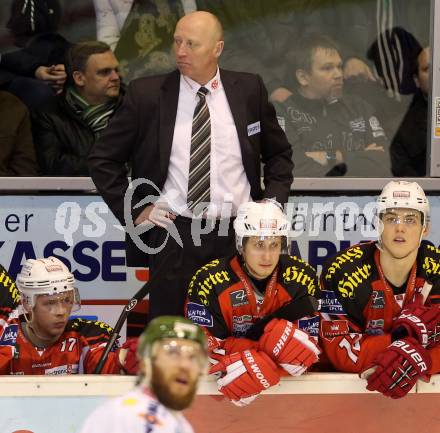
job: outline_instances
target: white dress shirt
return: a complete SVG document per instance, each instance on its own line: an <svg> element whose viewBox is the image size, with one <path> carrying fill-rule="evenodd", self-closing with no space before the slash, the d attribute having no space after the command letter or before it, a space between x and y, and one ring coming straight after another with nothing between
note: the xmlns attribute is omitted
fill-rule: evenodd
<svg viewBox="0 0 440 433"><path fill-rule="evenodd" d="M228 217L231 210L234 216L240 204L251 200L250 193L250 186L243 165L240 145L236 128L221 80L219 70L214 77L204 86L209 90L206 99L210 114L211 126L210 184L210 195L211 203L208 210L208 215L218 217ZM186 216L193 215L187 208L187 200L192 124L194 111L199 99L197 92L201 85L181 74L177 113L167 178L162 193L174 212Z"/></svg>

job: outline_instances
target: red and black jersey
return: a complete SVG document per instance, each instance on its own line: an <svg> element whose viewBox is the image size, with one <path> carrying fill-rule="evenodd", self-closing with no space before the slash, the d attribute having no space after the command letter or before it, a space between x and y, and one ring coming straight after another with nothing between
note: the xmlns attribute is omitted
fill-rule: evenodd
<svg viewBox="0 0 440 433"><path fill-rule="evenodd" d="M314 268L304 261L297 257L282 255L276 268L267 283L263 296L259 300L250 278L244 272L243 267L238 256L214 260L199 269L190 281L185 311L188 318L203 328L209 339L209 345L211 349L218 347L219 340L227 340L226 347L231 351L240 351L257 344L257 338L249 337L254 327L266 318L271 317L281 317L287 320L291 317L298 327L317 337L319 317L312 315L316 308L311 298L319 293L317 276ZM283 316L275 316L278 311L284 311Z"/></svg>
<svg viewBox="0 0 440 433"><path fill-rule="evenodd" d="M432 285L426 304L430 305L437 304L440 308L440 250L424 242L419 249L416 261L410 273L407 283L401 288L390 289L390 285L381 277L379 260L380 254L375 242L368 242L350 247L327 260L323 267L320 280L321 288L320 313L321 317L320 330L320 344L329 359L337 370L351 372L361 372L382 351L392 342L390 333L394 319L399 315L404 305L411 300L415 292L421 290L426 281ZM430 350L433 361L432 373L440 371L440 347Z"/></svg>
<svg viewBox="0 0 440 433"><path fill-rule="evenodd" d="M112 328L108 324L78 318L68 321L65 331L54 344L46 348L38 348L26 338L22 328L25 321L24 317L19 315L20 301L20 296L13 281L4 268L0 266L0 374L39 375L48 375L86 373L93 373L96 366L111 335ZM102 372L109 374L118 374L120 369L114 349L109 355Z"/></svg>

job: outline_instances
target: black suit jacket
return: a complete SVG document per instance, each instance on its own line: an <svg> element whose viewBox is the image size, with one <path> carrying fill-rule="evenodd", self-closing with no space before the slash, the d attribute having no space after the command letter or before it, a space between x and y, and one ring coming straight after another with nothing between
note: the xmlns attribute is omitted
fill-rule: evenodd
<svg viewBox="0 0 440 433"><path fill-rule="evenodd" d="M168 74L137 79L131 82L122 105L115 114L99 140L95 144L89 156L89 169L95 185L105 201L122 225L126 226L124 212L124 196L129 185L126 170L126 163L130 163L132 180L147 178L150 184L143 183L133 191L133 198L125 212L133 221L152 200L144 199L149 196L159 196L152 183L161 191L167 178L179 95L180 74L177 70ZM291 146L278 123L273 106L269 103L266 89L260 77L253 74L220 70L221 79L235 123L240 143L244 168L251 187L251 196L254 201L264 198L274 198L283 204L287 201L293 177L292 172L293 167ZM127 264L133 266L146 266L148 256L138 249L131 238L126 236ZM247 125L260 121L261 132L248 137ZM261 187L261 161L263 165L264 193ZM141 206L135 208L135 205L144 200Z"/></svg>

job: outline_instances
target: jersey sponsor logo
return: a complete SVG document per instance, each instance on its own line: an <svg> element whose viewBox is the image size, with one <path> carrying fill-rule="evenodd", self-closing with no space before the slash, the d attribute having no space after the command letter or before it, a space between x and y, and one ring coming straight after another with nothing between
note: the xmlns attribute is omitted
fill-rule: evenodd
<svg viewBox="0 0 440 433"><path fill-rule="evenodd" d="M208 309L204 306L190 301L187 305L187 316L190 320L196 324L207 327L213 327L213 318L211 314Z"/></svg>
<svg viewBox="0 0 440 433"><path fill-rule="evenodd" d="M440 262L437 261L431 257L425 257L424 260L422 267L425 271L427 275L439 275L440 273Z"/></svg>
<svg viewBox="0 0 440 433"><path fill-rule="evenodd" d="M366 130L366 122L364 118L363 117L359 117L349 122L351 129L354 132L365 132Z"/></svg>
<svg viewBox="0 0 440 433"><path fill-rule="evenodd" d="M78 364L69 364L67 365L63 365L48 369L45 369L44 374L47 375L60 375L73 374L77 374L78 372Z"/></svg>
<svg viewBox="0 0 440 433"><path fill-rule="evenodd" d="M307 289L308 294L314 296L316 289L316 281L314 277L310 277L307 272L305 268L302 268L298 266L288 266L282 275L284 283L295 282L303 286Z"/></svg>
<svg viewBox="0 0 440 433"><path fill-rule="evenodd" d="M9 292L11 296L14 303L17 305L20 299L20 295L15 283L12 279L7 273L5 269L2 269L1 273L0 274L0 282Z"/></svg>
<svg viewBox="0 0 440 433"><path fill-rule="evenodd" d="M240 324L248 322L252 322L252 316L250 315L244 315L240 316L233 316L232 318L232 322L236 324Z"/></svg>
<svg viewBox="0 0 440 433"><path fill-rule="evenodd" d="M383 335L384 333L384 319L373 319L368 321L365 333L369 335Z"/></svg>
<svg viewBox="0 0 440 433"><path fill-rule="evenodd" d="M253 325L252 316L250 315L243 315L241 316L233 316L232 319L232 334L236 337L241 337L245 336L247 332Z"/></svg>
<svg viewBox="0 0 440 433"><path fill-rule="evenodd" d="M323 337L330 338L337 336L343 335L347 335L349 332L349 326L347 320L337 320L329 321L321 320L321 333Z"/></svg>
<svg viewBox="0 0 440 433"><path fill-rule="evenodd" d="M306 332L311 336L318 337L319 333L319 326L320 320L319 316L314 316L314 317L306 319L302 319L298 320L298 328Z"/></svg>
<svg viewBox="0 0 440 433"><path fill-rule="evenodd" d="M236 323L232 325L232 333L234 337L244 337L249 329L253 326L253 323L246 323L238 324Z"/></svg>
<svg viewBox="0 0 440 433"><path fill-rule="evenodd" d="M373 290L371 295L372 299L372 303L371 307L374 309L384 309L385 304L385 300L384 295L382 291Z"/></svg>
<svg viewBox="0 0 440 433"><path fill-rule="evenodd" d="M52 364L52 362L48 361L50 362L40 363L36 363L32 364L32 368L41 368L50 367Z"/></svg>
<svg viewBox="0 0 440 433"><path fill-rule="evenodd" d="M371 276L372 272L371 268L372 268L371 264L365 264L361 267L357 266L355 271L351 273L344 272L344 277L338 281L338 290L345 299L347 297L351 299L355 297L354 293L356 288L363 282L365 281Z"/></svg>
<svg viewBox="0 0 440 433"><path fill-rule="evenodd" d="M12 324L5 329L0 340L0 346L11 346L15 345L18 333L18 324Z"/></svg>
<svg viewBox="0 0 440 433"><path fill-rule="evenodd" d="M341 265L348 263L352 263L356 260L360 259L364 254L362 250L359 246L355 246L350 248L337 256L328 268L324 276L325 280L330 280L333 274L335 274L337 269L341 269Z"/></svg>
<svg viewBox="0 0 440 433"><path fill-rule="evenodd" d="M218 259L216 259L200 268L196 272L192 278L189 284L188 296L190 297L193 296L193 291L196 291L197 295L202 303L206 306L209 305L209 301L208 296L211 291L216 285L221 284L225 282L230 282L230 277L228 271L224 270L221 270L217 272L210 272L211 268L218 266L220 262ZM209 272L208 275L205 279L200 278L199 274L204 271Z"/></svg>
<svg viewBox="0 0 440 433"><path fill-rule="evenodd" d="M230 293L230 295L231 303L232 307L236 307L245 305L249 304L248 298L246 293L244 289L241 289Z"/></svg>
<svg viewBox="0 0 440 433"><path fill-rule="evenodd" d="M346 315L345 311L337 298L335 292L328 290L322 290L321 293L320 305L319 310L321 313L332 314Z"/></svg>

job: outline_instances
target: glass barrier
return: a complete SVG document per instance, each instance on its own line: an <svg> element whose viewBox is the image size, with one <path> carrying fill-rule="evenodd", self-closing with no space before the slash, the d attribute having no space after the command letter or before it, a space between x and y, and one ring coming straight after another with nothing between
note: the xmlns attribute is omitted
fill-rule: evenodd
<svg viewBox="0 0 440 433"><path fill-rule="evenodd" d="M54 66L62 61L68 42L76 42L97 37L112 48L119 62L119 70L126 84L137 77L171 71L175 66L172 51L173 28L181 16L196 9L211 11L219 17L224 27L225 48L219 64L224 68L254 72L262 76L275 107L279 121L293 147L296 177L383 177L398 176L421 177L427 175L427 150L429 146L428 97L431 82L429 77L430 53L431 0L280 0L271 2L262 0L193 0L173 1L119 0L41 1L32 18L29 3L22 0L3 0L0 4L0 88L13 93L23 100L33 114L41 110L41 93L49 87L40 85L44 79L35 79L34 69L21 65L39 50L32 49L39 32L58 32L61 39L49 40L51 55L43 66ZM37 133L42 124L32 116L32 132L37 157L30 155L31 143L23 151L33 162L24 168L17 165L7 170L0 160L0 175L88 175L85 150L69 146L56 133L52 140L59 140L60 153L79 159L80 163L68 166L64 171L47 163L47 137ZM15 107L21 102L6 100L0 96L0 107L14 108L15 127L27 128L28 141L32 141L29 122L23 110ZM22 54L11 59L11 52L19 49ZM85 144L86 148L93 145L93 135Z"/></svg>

